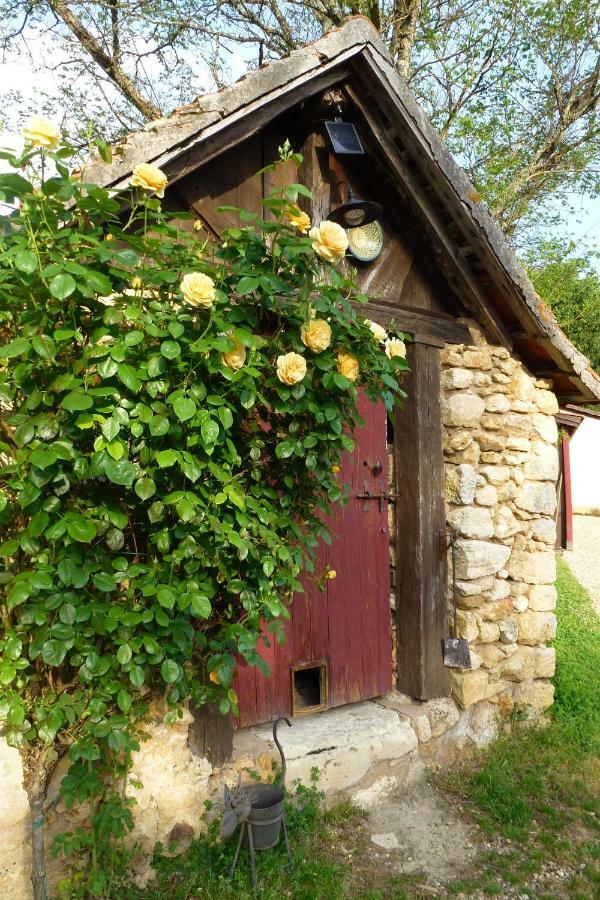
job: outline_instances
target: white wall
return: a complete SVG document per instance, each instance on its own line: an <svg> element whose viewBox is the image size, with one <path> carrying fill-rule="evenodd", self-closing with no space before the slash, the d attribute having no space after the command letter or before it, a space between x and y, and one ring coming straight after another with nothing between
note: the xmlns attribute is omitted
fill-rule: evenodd
<svg viewBox="0 0 600 900"><path fill-rule="evenodd" d="M590 513L597 511L600 515L600 420L588 418L584 419L571 440L570 446L571 464L573 512Z"/></svg>

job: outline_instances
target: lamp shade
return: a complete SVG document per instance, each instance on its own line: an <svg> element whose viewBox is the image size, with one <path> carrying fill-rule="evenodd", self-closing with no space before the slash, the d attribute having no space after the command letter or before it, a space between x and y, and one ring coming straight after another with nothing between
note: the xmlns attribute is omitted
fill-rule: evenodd
<svg viewBox="0 0 600 900"><path fill-rule="evenodd" d="M373 201L357 199L350 194L349 200L344 204L329 212L328 218L346 229L350 229L366 225L381 217L384 208L378 203Z"/></svg>

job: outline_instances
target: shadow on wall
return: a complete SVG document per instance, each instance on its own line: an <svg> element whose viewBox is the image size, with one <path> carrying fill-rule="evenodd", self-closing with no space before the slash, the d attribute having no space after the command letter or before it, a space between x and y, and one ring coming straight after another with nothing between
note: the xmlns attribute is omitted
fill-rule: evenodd
<svg viewBox="0 0 600 900"><path fill-rule="evenodd" d="M570 447L573 512L577 514L592 515L600 515L600 468L598 461L600 454L600 420L588 418L584 418L571 440Z"/></svg>

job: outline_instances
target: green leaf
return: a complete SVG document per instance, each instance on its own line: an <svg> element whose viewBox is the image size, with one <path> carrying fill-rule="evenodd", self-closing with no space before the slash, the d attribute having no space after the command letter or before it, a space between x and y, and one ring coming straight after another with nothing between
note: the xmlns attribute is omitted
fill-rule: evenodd
<svg viewBox="0 0 600 900"><path fill-rule="evenodd" d="M122 644L117 651L116 655L118 662L122 665L127 665L131 661L132 657L132 651L129 644Z"/></svg>
<svg viewBox="0 0 600 900"><path fill-rule="evenodd" d="M176 662L170 659L165 659L161 666L161 674L165 682L169 684L175 683L179 678L181 674L181 668Z"/></svg>
<svg viewBox="0 0 600 900"><path fill-rule="evenodd" d="M30 347L30 342L26 339L21 337L16 339L8 344L0 347L0 358L10 358L21 355L28 351Z"/></svg>
<svg viewBox="0 0 600 900"><path fill-rule="evenodd" d="M157 593L157 599L160 605L168 609L173 609L176 600L176 596L173 590L167 587L161 587Z"/></svg>
<svg viewBox="0 0 600 900"><path fill-rule="evenodd" d="M103 469L106 476L112 483L128 487L131 487L136 474L136 465L125 459L115 460L111 458L106 458L103 462Z"/></svg>
<svg viewBox="0 0 600 900"><path fill-rule="evenodd" d="M289 458L293 454L294 450L294 443L290 441L283 441L278 444L275 449L275 453L278 459L283 459Z"/></svg>
<svg viewBox="0 0 600 900"><path fill-rule="evenodd" d="M156 484L150 477L145 477L138 480L135 485L135 493L143 500L147 500L155 494L156 490Z"/></svg>
<svg viewBox="0 0 600 900"><path fill-rule="evenodd" d="M118 367L117 361L108 356L99 362L97 367L98 373L102 379L106 379L110 378L116 374Z"/></svg>
<svg viewBox="0 0 600 900"><path fill-rule="evenodd" d="M112 442L116 438L120 431L121 425L117 419L113 417L109 417L102 425L102 432L107 441Z"/></svg>
<svg viewBox="0 0 600 900"><path fill-rule="evenodd" d="M122 689L117 693L117 704L119 708L124 714L128 714L130 712L132 705L132 699L130 694L126 690Z"/></svg>
<svg viewBox="0 0 600 900"><path fill-rule="evenodd" d="M107 276L99 272L93 270L86 273L86 279L88 288L92 291L102 296L106 296L112 293L112 286L110 281Z"/></svg>
<svg viewBox="0 0 600 900"><path fill-rule="evenodd" d="M168 418L162 415L153 415L148 424L149 424L150 433L154 436L162 436L168 433L169 429L169 422Z"/></svg>
<svg viewBox="0 0 600 900"><path fill-rule="evenodd" d="M247 390L242 390L240 393L240 403L244 408L249 409L254 405L256 398L255 393Z"/></svg>
<svg viewBox="0 0 600 900"><path fill-rule="evenodd" d="M220 420L222 424L225 429L229 429L233 423L233 416L231 410L227 407L220 407L218 410L218 415Z"/></svg>
<svg viewBox="0 0 600 900"><path fill-rule="evenodd" d="M137 688L141 688L145 680L145 676L144 671L141 666L137 665L133 665L129 673L129 677L132 684Z"/></svg>
<svg viewBox="0 0 600 900"><path fill-rule="evenodd" d="M112 528L107 532L105 540L107 545L111 550L116 551L120 550L124 544L124 536L123 531L117 528Z"/></svg>
<svg viewBox="0 0 600 900"><path fill-rule="evenodd" d="M114 578L106 572L100 572L93 575L93 584L101 591L110 593L115 590L116 586Z"/></svg>
<svg viewBox="0 0 600 900"><path fill-rule="evenodd" d="M49 286L50 292L54 297L60 300L63 300L69 297L76 289L76 282L72 275L63 272L56 275L52 279Z"/></svg>
<svg viewBox="0 0 600 900"><path fill-rule="evenodd" d="M188 498L182 498L176 505L176 509L180 519L186 523L192 520L195 514L195 508L193 503Z"/></svg>
<svg viewBox="0 0 600 900"><path fill-rule="evenodd" d="M236 286L236 291L241 295L246 295L251 293L256 290L259 284L258 278L251 276L243 276Z"/></svg>
<svg viewBox="0 0 600 900"><path fill-rule="evenodd" d="M17 671L13 664L7 660L3 660L0 666L0 684L8 685L12 682L16 675Z"/></svg>
<svg viewBox="0 0 600 900"><path fill-rule="evenodd" d="M141 387L142 382L136 373L134 367L128 364L122 363L118 365L117 372L119 378L126 387L134 393L138 393Z"/></svg>
<svg viewBox="0 0 600 900"><path fill-rule="evenodd" d="M214 444L219 434L219 425L214 420L209 418L202 423L201 430L202 439L204 444Z"/></svg>
<svg viewBox="0 0 600 900"><path fill-rule="evenodd" d="M89 543L96 537L96 529L93 523L80 515L74 514L67 517L67 530L70 537L77 542Z"/></svg>
<svg viewBox="0 0 600 900"><path fill-rule="evenodd" d="M172 466L177 460L177 454L172 450L166 450L160 451L156 454L156 461L160 468L166 468Z"/></svg>
<svg viewBox="0 0 600 900"><path fill-rule="evenodd" d="M66 645L60 641L51 639L44 642L41 653L43 661L48 665L53 666L57 666L61 665L65 658L67 650Z"/></svg>
<svg viewBox="0 0 600 900"><path fill-rule="evenodd" d="M93 406L93 401L92 397L85 393L77 391L73 391L66 395L61 402L61 407L70 411L80 411L88 409Z"/></svg>
<svg viewBox="0 0 600 900"><path fill-rule="evenodd" d="M162 343L160 349L162 355L168 359L173 359L179 356L181 352L180 344L176 341L169 340Z"/></svg>
<svg viewBox="0 0 600 900"><path fill-rule="evenodd" d="M25 250L21 250L16 253L14 258L15 266L18 270L27 274L31 274L36 271L38 264L37 257L33 252Z"/></svg>
<svg viewBox="0 0 600 900"><path fill-rule="evenodd" d="M211 602L205 595L193 593L191 597L190 608L193 613L196 617L208 619L211 613Z"/></svg>
<svg viewBox="0 0 600 900"><path fill-rule="evenodd" d="M40 335L35 335L31 341L33 348L38 355L43 358L50 359L54 357L56 353L56 345L53 339L47 335L44 334Z"/></svg>
<svg viewBox="0 0 600 900"><path fill-rule="evenodd" d="M181 421L185 421L191 419L196 412L197 407L192 399L184 397L180 397L174 402L173 406L174 412Z"/></svg>
<svg viewBox="0 0 600 900"><path fill-rule="evenodd" d="M76 621L77 615L77 609L73 604L67 603L60 608L59 613L59 618L61 622L67 625L72 625Z"/></svg>

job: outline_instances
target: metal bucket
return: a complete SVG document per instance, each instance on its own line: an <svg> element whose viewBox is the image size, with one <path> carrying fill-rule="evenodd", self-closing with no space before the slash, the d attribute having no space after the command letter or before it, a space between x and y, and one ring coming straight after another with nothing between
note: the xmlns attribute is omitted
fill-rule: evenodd
<svg viewBox="0 0 600 900"><path fill-rule="evenodd" d="M284 808L285 789L278 785L258 784L253 786L251 811L247 822L252 826L253 845L256 850L262 850L274 847L279 841ZM247 831L244 837L244 844L248 847L248 836Z"/></svg>

